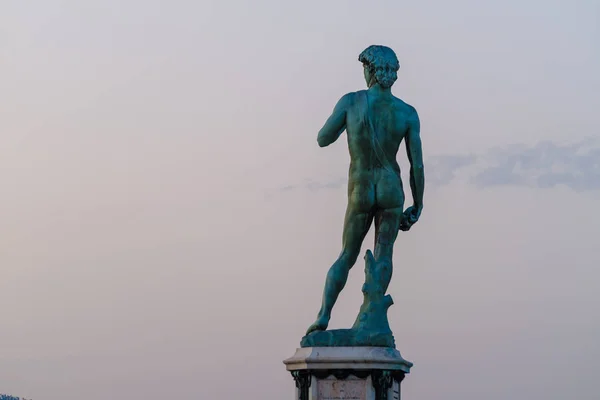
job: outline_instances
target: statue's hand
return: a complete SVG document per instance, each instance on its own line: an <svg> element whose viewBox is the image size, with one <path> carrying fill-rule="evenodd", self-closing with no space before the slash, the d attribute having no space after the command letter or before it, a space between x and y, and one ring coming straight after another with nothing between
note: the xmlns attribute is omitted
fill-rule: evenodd
<svg viewBox="0 0 600 400"><path fill-rule="evenodd" d="M404 231L408 231L418 220L420 216L422 210L422 206L420 207L413 205L405 210L402 216L400 224L400 230Z"/></svg>

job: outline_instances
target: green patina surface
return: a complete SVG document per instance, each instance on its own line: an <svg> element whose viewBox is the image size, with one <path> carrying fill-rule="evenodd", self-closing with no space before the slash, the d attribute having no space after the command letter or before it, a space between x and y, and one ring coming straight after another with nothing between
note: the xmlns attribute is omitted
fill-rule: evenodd
<svg viewBox="0 0 600 400"><path fill-rule="evenodd" d="M399 230L408 231L419 219L423 206L424 178L419 118L416 109L391 94L391 88L397 77L399 63L395 54L390 48L383 46L370 46L360 54L359 59L364 68L364 74L368 89L344 95L337 103L332 113L319 133L317 139L319 146L324 147L334 143L346 130L351 162L349 170L348 189L348 201L344 223L341 253L327 273L321 308L316 320L307 330L307 334L302 340L301 346L373 346L394 347L394 341L387 317L387 310L392 303L391 297L385 294L391 278L393 249ZM346 283L349 272L359 256L361 244L374 221L375 227L374 255L369 250L365 258L366 283L363 287L364 301L355 323L351 329L327 330L333 306ZM400 170L396 157L403 139L405 143L410 167L410 185L413 201L413 205L404 210L405 197Z"/></svg>

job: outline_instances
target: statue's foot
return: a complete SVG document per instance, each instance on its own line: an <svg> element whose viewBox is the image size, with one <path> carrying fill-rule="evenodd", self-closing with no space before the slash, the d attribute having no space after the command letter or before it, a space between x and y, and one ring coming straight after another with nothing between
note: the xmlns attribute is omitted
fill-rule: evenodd
<svg viewBox="0 0 600 400"><path fill-rule="evenodd" d="M306 333L306 335L308 335L313 332L316 331L323 331L327 329L329 321L329 317L325 316L319 316L315 322L309 327Z"/></svg>

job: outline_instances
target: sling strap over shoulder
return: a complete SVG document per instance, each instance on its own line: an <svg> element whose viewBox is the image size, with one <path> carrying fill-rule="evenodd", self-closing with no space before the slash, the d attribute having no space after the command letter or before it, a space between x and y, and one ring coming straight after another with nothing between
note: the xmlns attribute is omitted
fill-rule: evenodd
<svg viewBox="0 0 600 400"><path fill-rule="evenodd" d="M371 148L377 159L382 166L390 172L397 174L397 172L392 167L385 154L377 136L377 132L369 114L369 103L367 91L361 91L357 93L359 100L359 114L363 123L369 131L371 139Z"/></svg>

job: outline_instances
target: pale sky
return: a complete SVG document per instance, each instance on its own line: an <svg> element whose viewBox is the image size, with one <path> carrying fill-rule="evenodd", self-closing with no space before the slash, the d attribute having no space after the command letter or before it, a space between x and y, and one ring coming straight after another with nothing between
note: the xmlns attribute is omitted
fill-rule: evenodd
<svg viewBox="0 0 600 400"><path fill-rule="evenodd" d="M366 88L357 55L371 43L393 47L402 65L392 92L417 108L421 119L426 178L425 205L420 222L397 239L391 294L395 301L388 313L399 351L416 365L403 383L403 399L438 400L598 400L600 319L600 4L597 0L413 1L163 1L133 0L39 1L0 0L0 317L0 392L38 400L160 399L164 398L273 400L293 397L294 382L281 361L292 355L317 313L326 272L340 251L348 155L344 137L326 149L317 147L316 134L342 94ZM333 313L331 328L350 327L362 300L363 265L360 258ZM406 176L408 164L403 151L399 155ZM372 248L372 233L362 249Z"/></svg>

